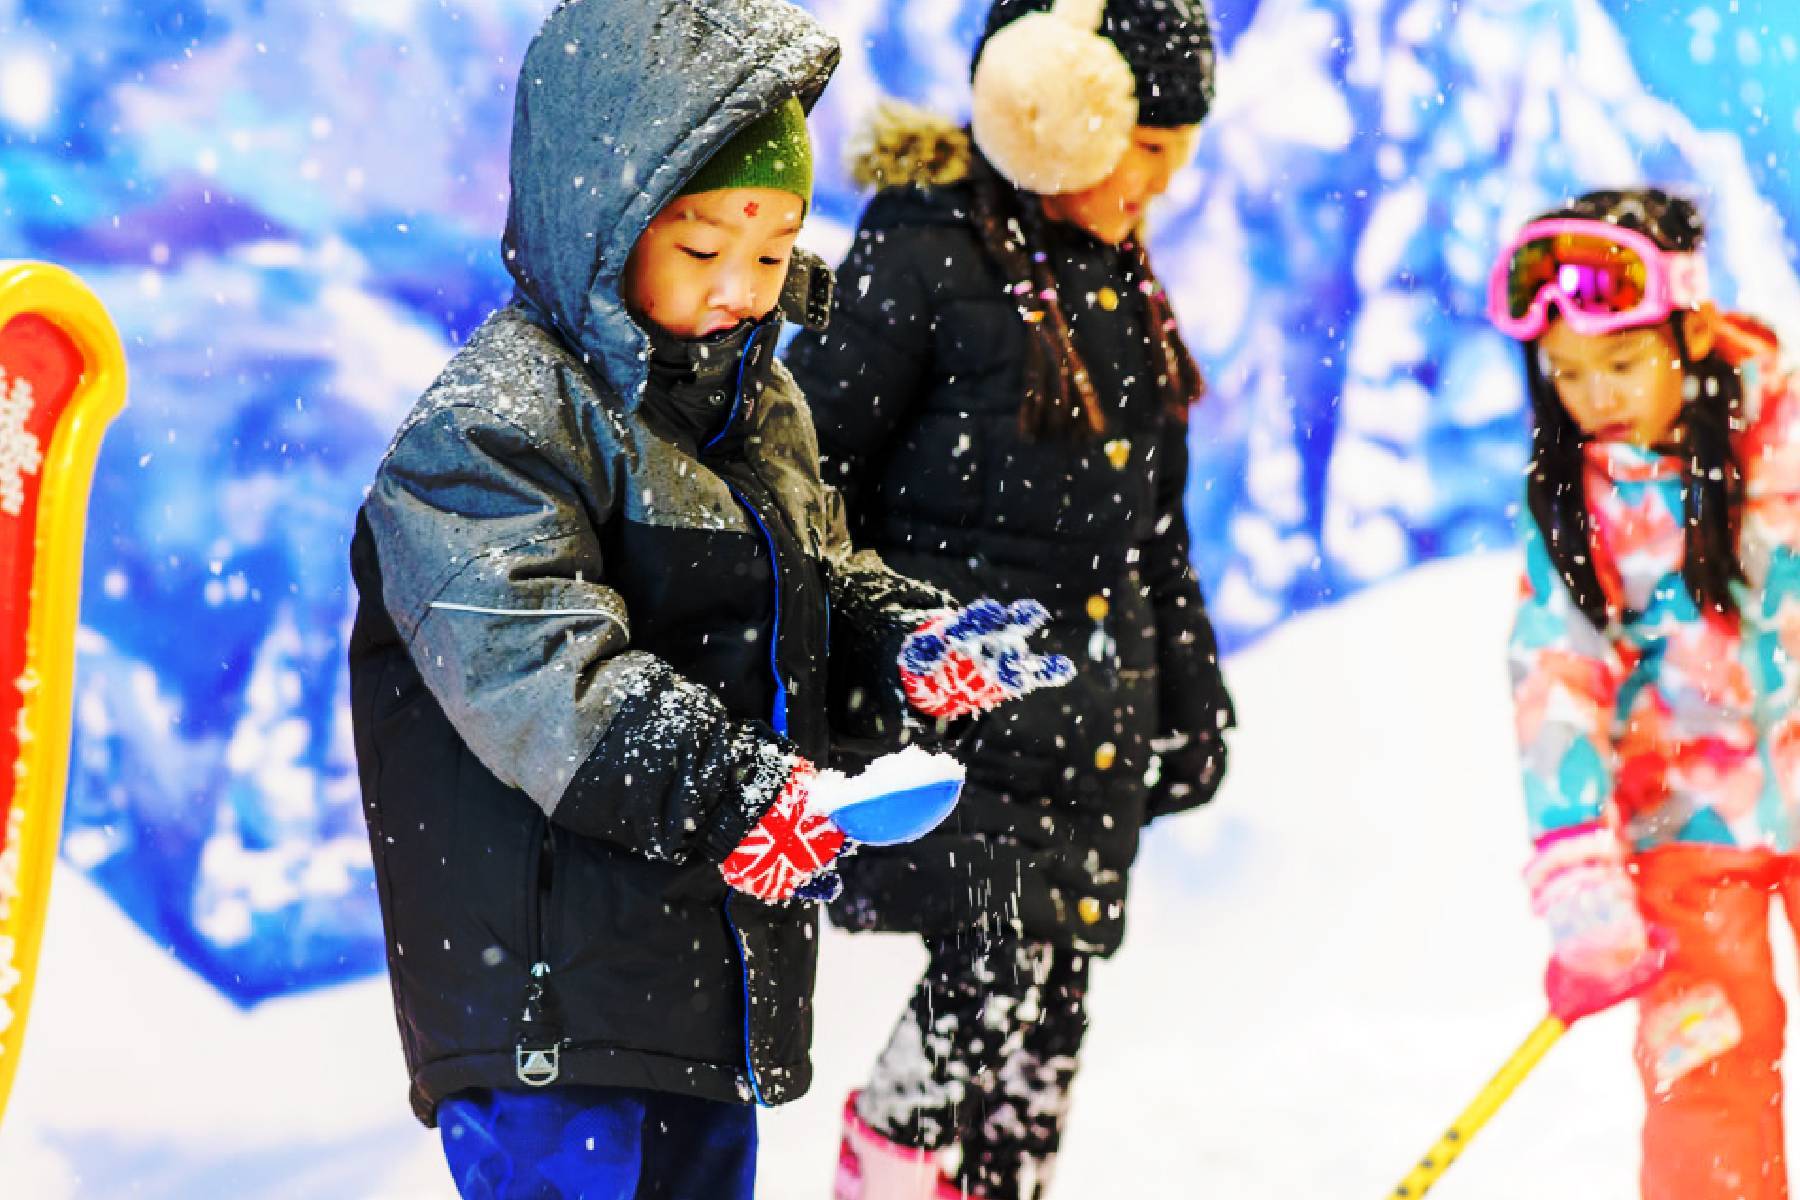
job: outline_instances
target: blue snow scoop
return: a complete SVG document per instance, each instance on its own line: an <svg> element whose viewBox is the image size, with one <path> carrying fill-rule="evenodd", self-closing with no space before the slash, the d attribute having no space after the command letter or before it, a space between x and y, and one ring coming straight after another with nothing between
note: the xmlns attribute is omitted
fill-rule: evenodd
<svg viewBox="0 0 1800 1200"><path fill-rule="evenodd" d="M867 845L886 846L910 842L934 830L955 808L962 786L962 780L942 780L855 801L831 812L831 818L851 841Z"/></svg>

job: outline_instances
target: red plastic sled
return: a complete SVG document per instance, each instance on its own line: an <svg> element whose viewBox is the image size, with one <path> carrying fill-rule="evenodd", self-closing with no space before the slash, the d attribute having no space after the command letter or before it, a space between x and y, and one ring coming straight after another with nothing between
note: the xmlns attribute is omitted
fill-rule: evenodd
<svg viewBox="0 0 1800 1200"><path fill-rule="evenodd" d="M0 262L0 1111L3 1115L20 1054L62 825L71 724L73 666L87 505L95 461L104 429L123 406L126 386L125 356L116 331L98 299L68 271L43 263Z"/></svg>

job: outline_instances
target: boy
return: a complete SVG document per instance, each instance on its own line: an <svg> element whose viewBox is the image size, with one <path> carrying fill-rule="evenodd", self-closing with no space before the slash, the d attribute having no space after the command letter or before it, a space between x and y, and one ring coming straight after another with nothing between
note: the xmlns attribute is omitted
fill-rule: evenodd
<svg viewBox="0 0 1800 1200"><path fill-rule="evenodd" d="M1039 618L1029 605L951 611L952 599L850 549L836 495L820 485L810 415L772 352L812 173L803 114L836 63L836 44L806 16L778 0L678 0L627 4L572 0L551 16L523 62L515 122L506 260L519 292L475 333L400 427L358 520L352 567L361 597L351 649L354 730L415 1113L441 1129L453 1176L464 1196L749 1196L754 1176L754 1110L807 1090L817 916L793 896L824 884L853 827L840 805L895 789L818 770L829 744L825 680L864 733L897 733L906 703L925 717L952 718L1068 677L1067 661L1034 657L1021 644ZM819 278L797 269L789 304L823 320ZM932 764L924 774L941 798L961 774Z"/></svg>

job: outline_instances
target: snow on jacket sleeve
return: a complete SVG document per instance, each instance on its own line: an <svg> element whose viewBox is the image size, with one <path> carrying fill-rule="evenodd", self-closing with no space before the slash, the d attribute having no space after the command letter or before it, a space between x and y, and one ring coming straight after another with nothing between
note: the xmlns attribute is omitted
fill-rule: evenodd
<svg viewBox="0 0 1800 1200"><path fill-rule="evenodd" d="M813 409L820 413L822 467L825 481L849 494L853 504L869 458L888 444L912 402L924 389L933 351L935 318L933 302L917 264L929 260L923 243L933 232L915 227L872 229L864 226L840 270L836 301L827 331L802 331L789 346L785 361Z"/></svg>
<svg viewBox="0 0 1800 1200"><path fill-rule="evenodd" d="M1166 419L1157 449L1156 520L1150 537L1140 546L1140 572L1155 612L1159 681L1159 732L1201 738L1213 737L1235 725L1235 712L1220 666L1216 639L1190 556L1190 534L1184 502L1188 473L1187 420Z"/></svg>
<svg viewBox="0 0 1800 1200"><path fill-rule="evenodd" d="M732 720L716 697L655 656L631 649L630 619L620 595L609 588L593 519L569 478L521 429L483 409L450 405L408 427L385 460L365 506L382 569L386 606L431 692L471 751L498 779L527 793L555 822L579 834L610 841L657 859L682 862L698 853L721 862L780 790L784 746L769 729ZM587 502L610 509L606 480L587 480Z"/></svg>
<svg viewBox="0 0 1800 1200"><path fill-rule="evenodd" d="M1516 724L1531 835L1535 839L1550 832L1599 820L1608 810L1614 791L1613 722L1624 669L1616 649L1602 631L1595 628L1574 602L1552 562L1537 525L1527 512L1522 521L1526 568L1509 650Z"/></svg>

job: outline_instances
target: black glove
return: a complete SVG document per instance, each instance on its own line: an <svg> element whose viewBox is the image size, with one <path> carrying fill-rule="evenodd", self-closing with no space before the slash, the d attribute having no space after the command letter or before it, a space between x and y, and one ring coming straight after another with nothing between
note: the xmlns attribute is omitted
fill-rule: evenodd
<svg viewBox="0 0 1800 1200"><path fill-rule="evenodd" d="M1154 756L1147 777L1149 788L1146 810L1146 823L1159 817L1194 808L1209 802L1214 796L1224 776L1227 763L1227 746L1222 734L1200 735L1171 734L1152 739L1151 746Z"/></svg>

